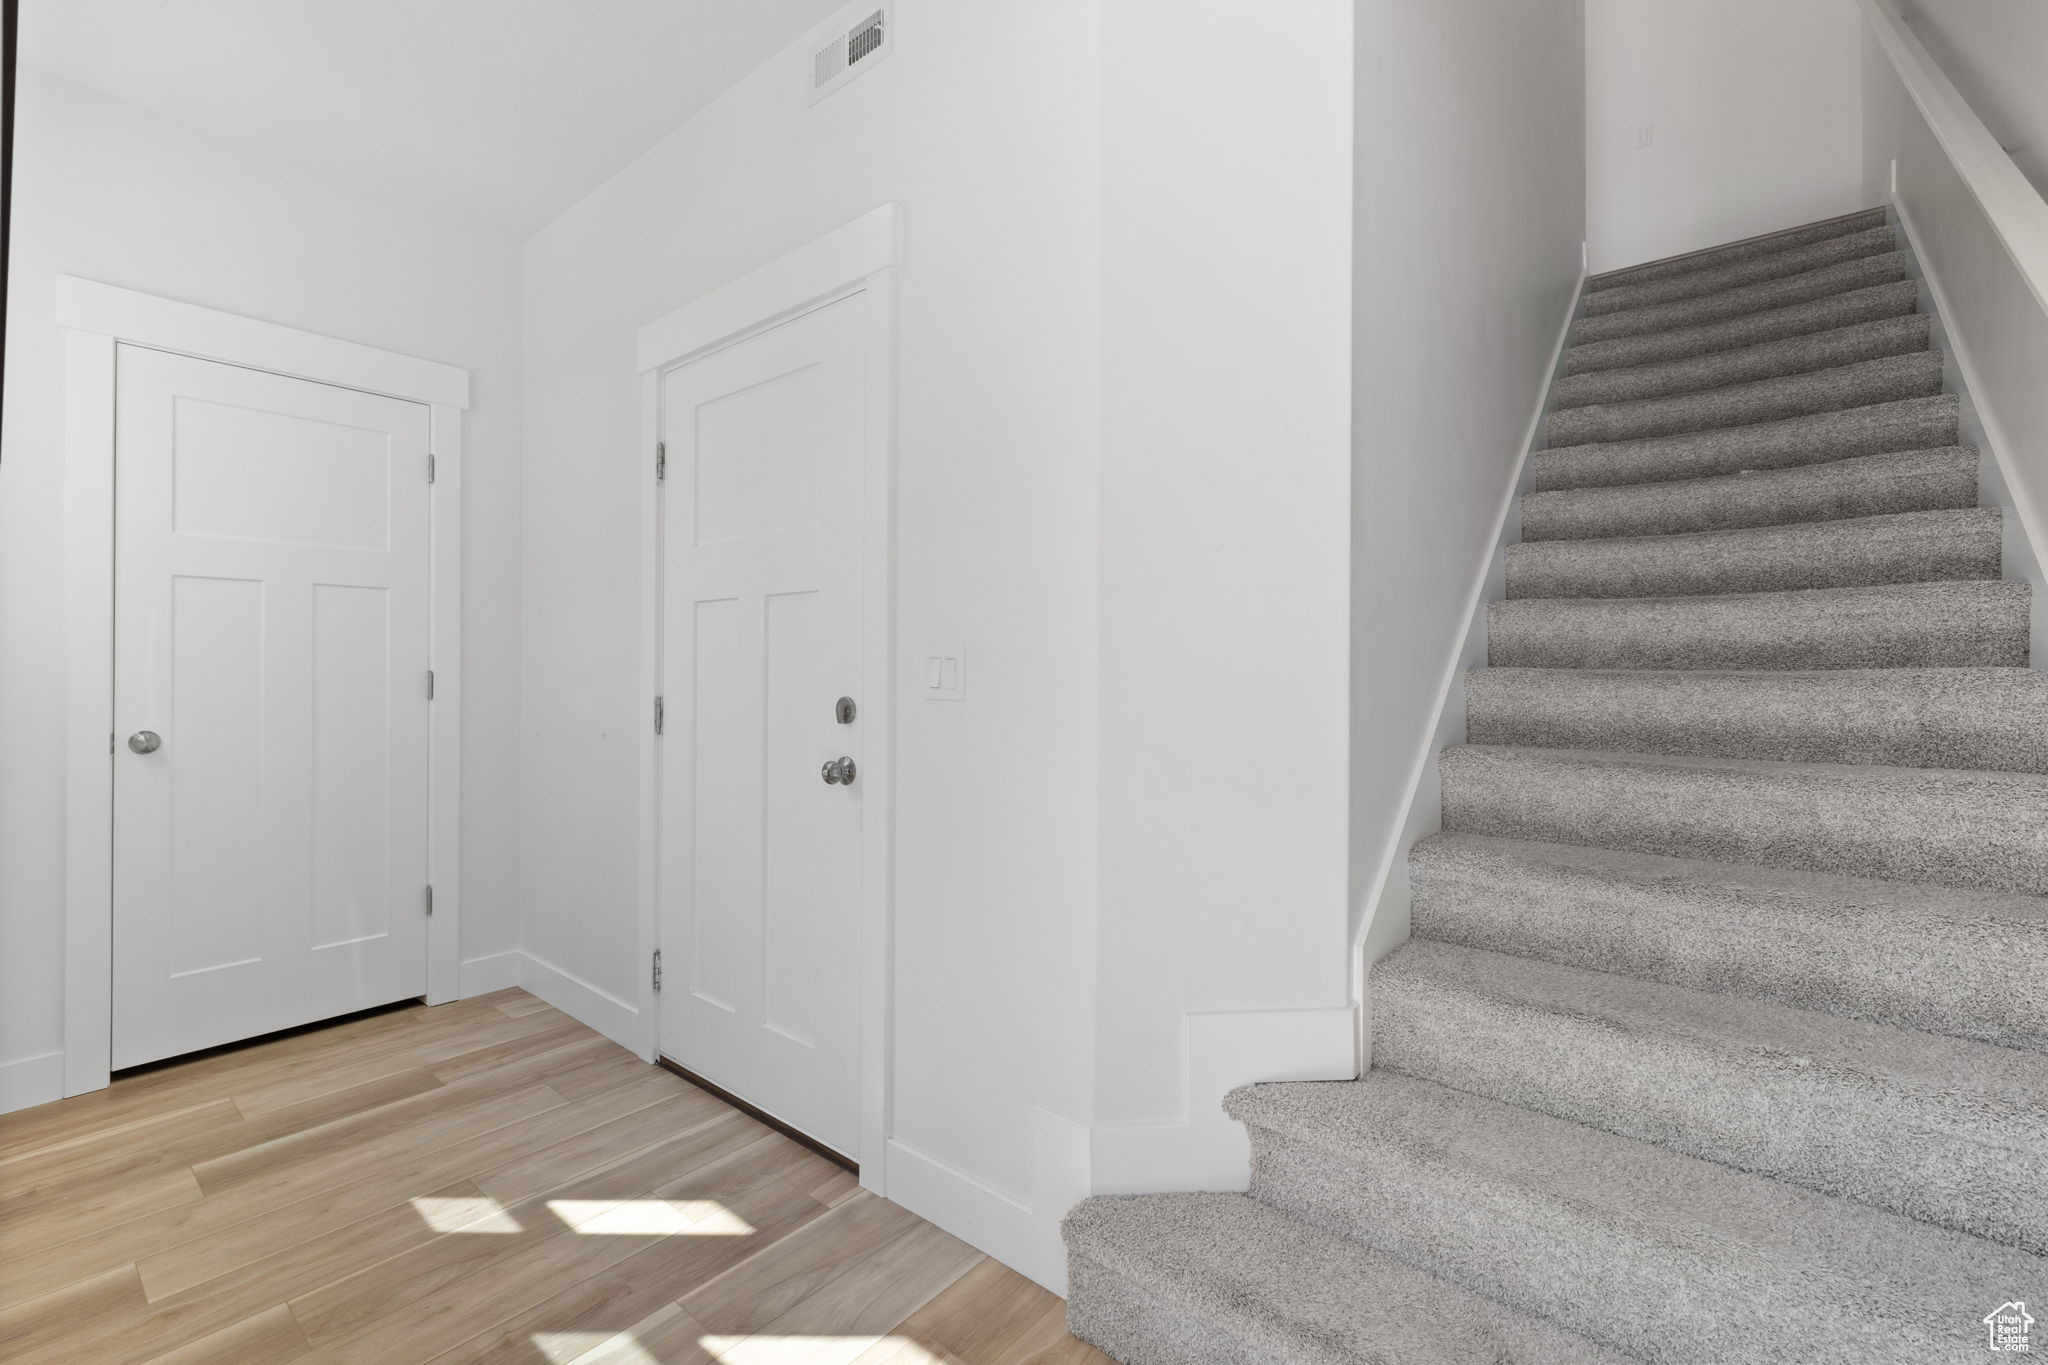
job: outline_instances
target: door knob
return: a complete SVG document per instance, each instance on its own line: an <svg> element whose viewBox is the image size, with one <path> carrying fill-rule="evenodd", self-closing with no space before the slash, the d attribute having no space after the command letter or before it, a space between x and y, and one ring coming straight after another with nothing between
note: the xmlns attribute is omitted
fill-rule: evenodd
<svg viewBox="0 0 2048 1365"><path fill-rule="evenodd" d="M131 735L127 742L130 750L138 754L148 754L157 751L161 744L160 736L153 731L141 730Z"/></svg>
<svg viewBox="0 0 2048 1365"><path fill-rule="evenodd" d="M826 762L821 769L822 780L829 785L843 784L850 785L854 782L857 771L855 763L850 757L843 756L837 759Z"/></svg>

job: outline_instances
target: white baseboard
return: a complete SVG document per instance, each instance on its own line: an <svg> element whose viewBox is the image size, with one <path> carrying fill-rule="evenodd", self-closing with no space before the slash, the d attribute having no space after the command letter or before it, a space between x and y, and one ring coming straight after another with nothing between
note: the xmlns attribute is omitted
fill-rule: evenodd
<svg viewBox="0 0 2048 1365"><path fill-rule="evenodd" d="M513 950L489 956L464 961L460 964L458 979L458 998L467 998L521 985L523 967L526 960L524 952Z"/></svg>
<svg viewBox="0 0 2048 1365"><path fill-rule="evenodd" d="M1059 1221L1089 1190L1090 1128L1076 1119L1041 1106L1032 1107L1034 1187L1027 1202L898 1139L888 1141L886 1181L887 1197L1064 1298L1066 1291L1066 1262Z"/></svg>
<svg viewBox="0 0 2048 1365"><path fill-rule="evenodd" d="M64 1053L57 1051L0 1064L0 1115L54 1101L64 1097Z"/></svg>
<svg viewBox="0 0 2048 1365"><path fill-rule="evenodd" d="M1308 1010L1191 1013L1185 1019L1186 1116L1170 1122L1092 1126L1043 1106L1032 1107L1032 1186L1028 1199L1002 1190L899 1139L890 1139L884 1185L887 1197L1060 1295L1066 1293L1066 1263L1059 1223L1073 1206L1091 1193L1124 1194L1182 1191L1242 1191L1250 1184L1249 1146L1243 1128L1222 1111L1222 1097L1243 1084L1262 1081L1351 1079L1358 1074L1357 1025L1353 1007Z"/></svg>
<svg viewBox="0 0 2048 1365"><path fill-rule="evenodd" d="M1092 1134L1090 1173L1093 1192L1127 1194L1179 1191L1238 1191L1248 1188L1250 1173L1249 1143L1243 1128L1223 1112L1222 1101L1231 1090L1254 1082L1354 1079L1359 1073L1356 1008L1348 1006L1324 1009L1191 1013L1184 1020L1186 1116L1166 1123L1096 1125Z"/></svg>
<svg viewBox="0 0 2048 1365"><path fill-rule="evenodd" d="M532 954L523 952L518 984L541 999L613 1041L639 1054L644 1050L646 1028L640 1011L633 1005Z"/></svg>

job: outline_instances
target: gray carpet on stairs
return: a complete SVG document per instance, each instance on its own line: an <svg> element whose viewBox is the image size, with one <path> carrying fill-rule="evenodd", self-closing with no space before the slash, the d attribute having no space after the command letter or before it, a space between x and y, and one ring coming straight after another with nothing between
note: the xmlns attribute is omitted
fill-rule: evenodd
<svg viewBox="0 0 2048 1365"><path fill-rule="evenodd" d="M1736 261L1702 264L1693 270L1652 280L1623 281L1589 293L1584 307L1587 317L1703 295L1798 274L1855 259L1893 252L1897 247L1893 228L1881 226Z"/></svg>
<svg viewBox="0 0 2048 1365"><path fill-rule="evenodd" d="M1323 1233L1265 1204L1230 1194L1191 1194L1132 1199L1090 1198L1068 1215L1063 1229L1069 1250L1071 1327L1121 1360L1156 1365L1464 1365L1477 1359L1502 1365L1621 1365L1629 1358L1344 1238Z"/></svg>
<svg viewBox="0 0 2048 1365"><path fill-rule="evenodd" d="M1618 287L1685 274L1758 256L1774 255L1804 244L1866 231L1887 225L1886 210L1874 208L1676 257L1595 274L1587 280L1588 297Z"/></svg>
<svg viewBox="0 0 2048 1365"><path fill-rule="evenodd" d="M1592 342L1705 323L1786 306L1908 278L1904 253L1894 252L1844 262L1777 279L1727 289L1723 291L1581 318L1576 330L1578 341Z"/></svg>
<svg viewBox="0 0 2048 1365"><path fill-rule="evenodd" d="M1227 1101L1253 1141L1250 1194L1089 1199L1068 1218L1071 1324L1128 1365L1212 1362L1664 1362L1681 1365L1980 1360L1984 1314L2012 1299L2048 1306L2048 684L2029 665L2031 588L2005 578L2001 516L1978 505L1978 452L1958 446L1959 416L1897 232L1874 210L1589 279L1505 562L1506 597L1486 608L1487 665L1464 678L1466 742L1438 755L1442 829L1408 853L1412 939L1369 972L1373 1069L1357 1082L1252 1085Z"/></svg>
<svg viewBox="0 0 2048 1365"><path fill-rule="evenodd" d="M1760 423L1939 394L1944 367L1940 355L1924 351L1857 361L1847 365L1668 396L1557 409L1547 421L1549 440L1553 446L1628 440Z"/></svg>
<svg viewBox="0 0 2048 1365"><path fill-rule="evenodd" d="M1934 395L1824 413L1694 432L1545 449L1530 456L1530 491L1654 483L1832 462L1857 456L1956 445L1960 410L1953 395Z"/></svg>
<svg viewBox="0 0 2048 1365"><path fill-rule="evenodd" d="M1806 589L1998 578L2003 530L1999 510L1971 508L1899 513L1861 518L1622 538L1541 541L1510 546L1506 561L1507 598L1634 598L1762 593Z"/></svg>
<svg viewBox="0 0 2048 1365"><path fill-rule="evenodd" d="M1558 383L1558 404L1561 409L1594 404L1612 404L1718 388L1728 385L1828 369L1872 359L1927 351L1932 320L1927 315L1907 314L1653 364L1567 375Z"/></svg>
<svg viewBox="0 0 2048 1365"><path fill-rule="evenodd" d="M2048 773L2048 674L2030 669L1905 669L1790 671L1698 671L1495 668L1474 670L1466 679L1467 739L1474 744L1808 762Z"/></svg>
<svg viewBox="0 0 2048 1365"><path fill-rule="evenodd" d="M1884 514L1977 506L1978 452L1965 446L1852 457L1828 463L1650 484L1580 488L1526 494L1521 502L1523 542L1655 535L1876 516Z"/></svg>
<svg viewBox="0 0 2048 1365"><path fill-rule="evenodd" d="M1258 1087L1233 1094L1227 1107L1252 1131L1255 1198L1505 1303L1652 1361L1677 1365L1734 1365L1758 1361L1865 1362L1905 1365L1978 1360L1985 1349L1977 1319L2006 1298L2048 1292L2048 1262L2014 1249L1430 1082L1376 1069L1359 1082Z"/></svg>
<svg viewBox="0 0 2048 1365"><path fill-rule="evenodd" d="M1905 279L1755 313L1691 326L1597 341L1580 340L1565 351L1560 365L1565 377L1655 365L1840 329L1877 320L1912 316L1917 303L1917 284ZM1791 368L1771 373L1795 373Z"/></svg>
<svg viewBox="0 0 2048 1365"><path fill-rule="evenodd" d="M1523 599L1492 603L1488 609L1488 661L1493 666L1612 669L1867 669L1901 667L2023 667L2028 665L2031 588L2022 582L1960 581L1695 597L1641 598Z"/></svg>
<svg viewBox="0 0 2048 1365"><path fill-rule="evenodd" d="M2041 1253L2048 1245L2048 1057L1759 1001L1419 939L1373 969L1374 1065L1449 1086Z"/></svg>
<svg viewBox="0 0 2048 1365"><path fill-rule="evenodd" d="M1448 832L1420 841L1409 857L1416 939L1456 944L2039 1052L2048 1048L2048 901L2043 898Z"/></svg>
<svg viewBox="0 0 2048 1365"><path fill-rule="evenodd" d="M1445 830L1519 838L2041 895L2048 894L2048 777L2040 774L1792 762L1599 751L1462 745L1445 751L1439 762Z"/></svg>

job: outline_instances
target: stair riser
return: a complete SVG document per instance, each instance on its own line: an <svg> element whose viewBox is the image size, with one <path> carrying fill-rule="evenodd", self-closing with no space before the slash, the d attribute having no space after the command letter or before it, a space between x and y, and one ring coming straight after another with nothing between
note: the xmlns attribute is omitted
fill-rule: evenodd
<svg viewBox="0 0 2048 1365"><path fill-rule="evenodd" d="M1652 281L1619 282L1588 294L1585 307L1589 317L1719 292L1729 289L1804 273L1838 263L1896 251L1897 247L1891 227L1878 227L1739 261L1705 264L1692 271Z"/></svg>
<svg viewBox="0 0 2048 1365"><path fill-rule="evenodd" d="M1541 492L1590 487L1645 484L1822 464L1862 456L1956 445L1958 437L1957 400L1946 395L1774 422L1634 441L1549 449L1535 453L1529 460L1529 491Z"/></svg>
<svg viewBox="0 0 2048 1365"><path fill-rule="evenodd" d="M2038 895L2048 894L2048 786L2019 776L1951 774L1915 782L1883 782L1854 770L1828 772L1599 763L1556 753L1458 748L1439 757L1444 827L1448 831Z"/></svg>
<svg viewBox="0 0 2048 1365"><path fill-rule="evenodd" d="M1522 500L1521 534L1524 542L1658 535L1835 520L1976 506L1978 455L1966 447L1860 457L1826 464L1700 480L1526 494Z"/></svg>
<svg viewBox="0 0 2048 1365"><path fill-rule="evenodd" d="M1587 287L1589 294L1635 284L1681 276L1728 263L1781 253L1794 247L1874 229L1885 225L1888 217L1883 209L1872 209L1823 222L1810 224L1672 258L1606 272L1590 277Z"/></svg>
<svg viewBox="0 0 2048 1365"><path fill-rule="evenodd" d="M1930 352L1873 359L1846 366L1704 391L1618 404L1575 407L1553 411L1547 422L1548 445L1554 448L1599 442L1634 440L1755 424L1937 395L1943 383L1941 356Z"/></svg>
<svg viewBox="0 0 2048 1365"><path fill-rule="evenodd" d="M1738 1360L1792 1359L1762 1352L1810 1338L1816 1322L1828 1321L1827 1348L1844 1359L1912 1365L1949 1358L1959 1337L1954 1324L1917 1321L1910 1314L1843 1313L1844 1286L1787 1278L1750 1256L1708 1254L1626 1224L1598 1218L1564 1200L1509 1183L1488 1181L1390 1142L1369 1143L1347 1161L1269 1130L1254 1129L1253 1196L1328 1230L1344 1235L1658 1365L1725 1365Z"/></svg>
<svg viewBox="0 0 2048 1365"><path fill-rule="evenodd" d="M1488 609L1488 661L1494 667L1683 670L1704 669L1814 670L1913 667L2025 667L2028 661L2030 595L2025 584L1957 584L1955 589L1891 594L1883 590L1693 599L1529 599L1491 604Z"/></svg>
<svg viewBox="0 0 2048 1365"><path fill-rule="evenodd" d="M1582 342L1568 348L1561 360L1561 374L1572 376L1707 357L1775 341L1828 332L1865 323L1913 314L1917 306L1917 286L1910 280L1901 280L1739 317L1594 342Z"/></svg>
<svg viewBox="0 0 2048 1365"><path fill-rule="evenodd" d="M1068 1269L1068 1328L1071 1333L1127 1365L1258 1365L1280 1357L1261 1353L1273 1347L1239 1342L1192 1317L1177 1305L1167 1303L1130 1280L1082 1256L1070 1255Z"/></svg>
<svg viewBox="0 0 2048 1365"><path fill-rule="evenodd" d="M1758 528L1684 536L1523 543L1509 547L1506 557L1507 598L1643 598L1742 594L1879 585L1998 579L2000 575L2002 536L1997 509L1969 509L1908 514L1874 519Z"/></svg>
<svg viewBox="0 0 2048 1365"><path fill-rule="evenodd" d="M1473 994L1413 989L1409 983L1375 972L1373 1007L1374 1065L1734 1167L2043 1254L2048 1248L2048 1186L2038 1176L2048 1159L2048 1115L2021 1104L1988 1113L1964 1097L1901 1090L1848 1070L1809 1065L1804 1058L1705 1048L1677 1034L1626 1033L1599 1019Z"/></svg>
<svg viewBox="0 0 2048 1365"><path fill-rule="evenodd" d="M1411 854L1412 928L1416 937L2025 1050L2048 1053L2048 995L2038 988L2048 977L2048 925L2041 921L1927 912L1846 890L1832 902L1759 886L1738 887L1675 875L1623 877L1520 861L1474 866L1433 857L1424 845Z"/></svg>
<svg viewBox="0 0 2048 1365"><path fill-rule="evenodd" d="M1903 254L1895 253L1861 259L1795 276L1708 295L1580 319L1575 326L1573 340L1581 344L1694 325L1783 308L1790 305L1897 281L1907 277Z"/></svg>
<svg viewBox="0 0 2048 1365"><path fill-rule="evenodd" d="M1485 669L1467 675L1467 740L1474 744L1807 762L2048 773L2048 688L1991 686L1970 674L1932 681L1919 674L1895 679L1885 673L1779 674Z"/></svg>
<svg viewBox="0 0 2048 1365"><path fill-rule="evenodd" d="M1928 351L1931 332L1931 317L1916 315L1877 321L1674 362L1567 375L1558 382L1558 405L1562 409L1654 399L1830 369L1870 360Z"/></svg>

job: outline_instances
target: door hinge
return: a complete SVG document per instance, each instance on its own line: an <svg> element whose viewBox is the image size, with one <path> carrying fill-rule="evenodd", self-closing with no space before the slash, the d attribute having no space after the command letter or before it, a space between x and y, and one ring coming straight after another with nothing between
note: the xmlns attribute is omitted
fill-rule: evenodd
<svg viewBox="0 0 2048 1365"><path fill-rule="evenodd" d="M657 949L652 956L652 989L658 993L662 988L662 956L661 951Z"/></svg>
<svg viewBox="0 0 2048 1365"><path fill-rule="evenodd" d="M657 482L665 481L665 465L666 461L665 442L657 442L657 447L655 467Z"/></svg>
<svg viewBox="0 0 2048 1365"><path fill-rule="evenodd" d="M434 700L436 690L434 670L429 669L426 676L426 695L429 700Z"/></svg>
<svg viewBox="0 0 2048 1365"><path fill-rule="evenodd" d="M663 697L659 696L654 698L653 709L654 732L658 735L663 734L664 724L664 714L665 710Z"/></svg>
<svg viewBox="0 0 2048 1365"><path fill-rule="evenodd" d="M427 468L428 476L427 481L430 485L434 483L436 478L436 457L431 451L428 455L428 463Z"/></svg>
<svg viewBox="0 0 2048 1365"><path fill-rule="evenodd" d="M434 914L434 891L432 885L428 884L425 889L425 914L430 917Z"/></svg>

